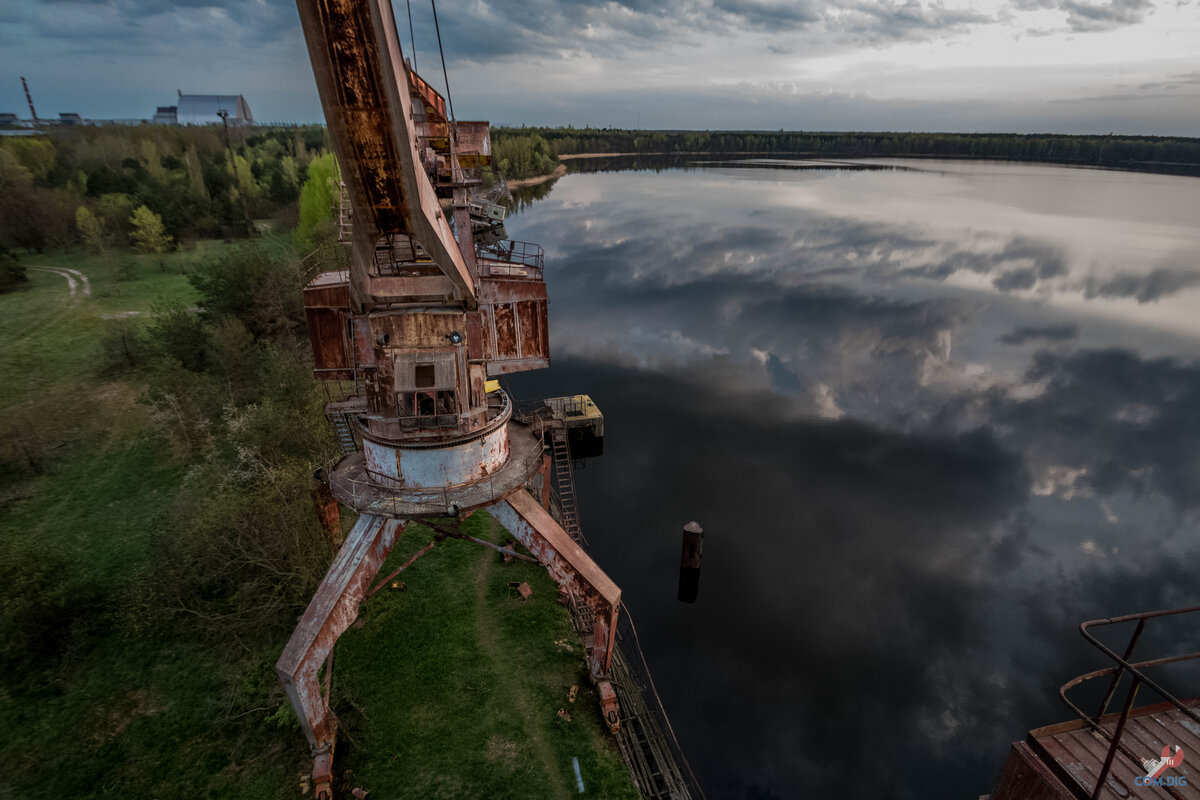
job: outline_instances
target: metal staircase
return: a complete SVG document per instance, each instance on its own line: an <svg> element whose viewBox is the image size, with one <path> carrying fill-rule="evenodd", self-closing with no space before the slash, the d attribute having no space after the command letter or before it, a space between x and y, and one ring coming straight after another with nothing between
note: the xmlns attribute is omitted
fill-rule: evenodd
<svg viewBox="0 0 1200 800"><path fill-rule="evenodd" d="M576 499L572 465L566 427L559 421L550 428L552 452L555 470L555 481L561 516L560 525L576 543L586 544L579 522L578 507Z"/></svg>
<svg viewBox="0 0 1200 800"><path fill-rule="evenodd" d="M326 415L330 422L343 455L349 455L358 451L358 446L354 436L352 418L354 414L366 412L365 400L357 396L345 401L327 403L325 409Z"/></svg>

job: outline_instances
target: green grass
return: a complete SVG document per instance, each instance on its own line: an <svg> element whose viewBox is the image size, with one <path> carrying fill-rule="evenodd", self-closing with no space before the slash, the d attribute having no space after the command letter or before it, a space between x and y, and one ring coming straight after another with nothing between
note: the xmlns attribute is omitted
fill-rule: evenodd
<svg viewBox="0 0 1200 800"><path fill-rule="evenodd" d="M363 625L344 634L335 657L334 690L345 734L345 761L355 769L356 781L383 797L565 798L578 796L571 759L578 757L588 797L637 798L611 735L602 728L597 699L588 681L581 647L565 609L556 603L557 588L544 569L525 562L501 563L494 551L472 543L446 539L399 577L406 585L404 592L386 589L364 603L359 615ZM381 573L385 575L430 541L432 531L419 525L409 525ZM469 518L463 530L495 542L504 531L482 512ZM508 588L509 581L527 581L533 589L532 599L523 602ZM574 704L566 699L571 685L580 687ZM557 717L559 708L568 710L570 722Z"/></svg>

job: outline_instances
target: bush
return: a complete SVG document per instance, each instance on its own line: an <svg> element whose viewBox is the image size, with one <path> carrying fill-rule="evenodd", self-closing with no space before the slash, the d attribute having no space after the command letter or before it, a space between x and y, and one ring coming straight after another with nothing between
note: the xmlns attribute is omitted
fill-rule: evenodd
<svg viewBox="0 0 1200 800"><path fill-rule="evenodd" d="M0 244L0 293L10 292L27 282L28 278L25 267L19 263L18 258L2 244Z"/></svg>
<svg viewBox="0 0 1200 800"><path fill-rule="evenodd" d="M302 333L305 323L299 275L295 266L255 242L244 244L197 268L187 279L203 294L199 305L210 318L229 316L238 319L255 338L288 336Z"/></svg>
<svg viewBox="0 0 1200 800"><path fill-rule="evenodd" d="M102 622L104 610L103 597L97 586L72 574L73 568L66 555L44 541L17 540L6 538L0 548L0 567L6 579L0 583L0 607L5 610L0 616L0 669L4 682L31 688L50 682L84 649Z"/></svg>
<svg viewBox="0 0 1200 800"><path fill-rule="evenodd" d="M203 372L209 364L209 332L198 314L178 303L165 306L153 310L153 321L150 327L151 339L158 350L191 372Z"/></svg>
<svg viewBox="0 0 1200 800"><path fill-rule="evenodd" d="M108 321L100 340L100 365L103 371L111 373L118 373L136 369L145 363L150 353L149 340L141 325L133 319L123 318Z"/></svg>

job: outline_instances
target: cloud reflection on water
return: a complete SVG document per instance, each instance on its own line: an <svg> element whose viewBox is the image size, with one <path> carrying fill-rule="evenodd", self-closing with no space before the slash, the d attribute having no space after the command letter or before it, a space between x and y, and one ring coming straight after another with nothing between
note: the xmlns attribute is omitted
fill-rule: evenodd
<svg viewBox="0 0 1200 800"><path fill-rule="evenodd" d="M1072 631L1085 618L1188 602L1196 556L1194 515L1200 503L1199 366L1187 357L1194 339L1156 326L1154 300L1186 298L1194 273L1161 266L1164 252L1194 256L1188 232L1119 267L1083 258L1070 230L1054 237L985 219L947 235L945 224L915 225L913 207L945 203L936 181L912 183L901 174L801 176L741 171L570 176L511 225L515 237L544 242L548 251L554 369L512 381L522 395L590 392L607 416L606 454L579 475L583 519L597 557L623 587L648 640L648 654L679 734L717 797L823 796L833 779L844 796L968 796L988 791L1011 742L1031 726L1065 719L1051 687L1097 665ZM699 604L686 608L673 602L678 526L694 516L710 531ZM826 192L838 214L788 194ZM845 214L848 182L858 182L861 214ZM966 194L963 165L955 165L952 195ZM985 202L985 180L965 202Z"/></svg>

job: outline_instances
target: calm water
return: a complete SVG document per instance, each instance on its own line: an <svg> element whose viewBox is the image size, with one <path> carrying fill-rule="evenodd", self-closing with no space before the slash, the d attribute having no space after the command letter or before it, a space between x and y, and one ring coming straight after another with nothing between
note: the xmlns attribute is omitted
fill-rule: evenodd
<svg viewBox="0 0 1200 800"><path fill-rule="evenodd" d="M577 472L583 524L597 559L624 589L669 713L711 798L874 797L974 797L989 790L1011 744L1033 726L1067 720L1056 686L1105 662L1075 632L1081 619L1199 603L1197 518L1200 496L1200 180L1052 167L921 161L872 162L898 167L881 171L713 169L570 174L508 225L514 237L547 247L554 367L511 381L519 396L589 392L607 416L606 454ZM681 526L693 518L707 529L700 599L693 607L674 601ZM1186 651L1187 625L1164 625L1145 658ZM1200 676L1192 668L1169 677L1184 695L1200 694Z"/></svg>

